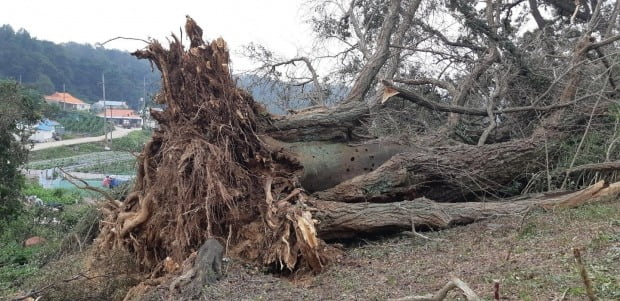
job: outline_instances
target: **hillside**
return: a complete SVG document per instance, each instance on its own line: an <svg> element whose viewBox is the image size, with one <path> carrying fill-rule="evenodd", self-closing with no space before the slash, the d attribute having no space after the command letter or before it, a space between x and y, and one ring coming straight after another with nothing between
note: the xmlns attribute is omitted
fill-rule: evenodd
<svg viewBox="0 0 620 301"><path fill-rule="evenodd" d="M63 90L63 85L66 90L79 98L92 102L99 100L102 95L102 74L105 74L106 92L106 99L127 101L132 107L136 108L140 106L139 99L144 96L144 84L146 80L146 90L147 98L159 89L159 71L152 71L148 62L139 60L131 56L128 52L106 49L86 44L71 43L57 44L47 41L39 40L32 36L24 29L14 30L10 25L2 25L0 29L0 40L3 44L0 48L0 78L11 78L36 89L45 94Z"/></svg>
<svg viewBox="0 0 620 301"><path fill-rule="evenodd" d="M106 98L110 100L127 101L132 108L139 109L143 105L138 101L144 94L144 84L146 79L146 96L149 100L159 88L159 74L157 70L152 71L147 61L138 60L127 52L72 42L57 44L32 37L26 29L15 30L9 25L2 25L0 29L0 40L4 44L0 49L0 78L8 78L20 81L26 86L37 89L43 94L48 94L65 89L73 95L90 103L102 98L102 74L105 74ZM292 86L280 81L268 80L252 74L243 74L236 77L240 86L248 90L258 102L264 103L270 112L278 114L285 114L287 109L299 109L310 105L304 97L304 89L312 91L312 87ZM328 87L332 95L341 96L344 92L344 86ZM293 99L286 99L285 94L298 95Z"/></svg>

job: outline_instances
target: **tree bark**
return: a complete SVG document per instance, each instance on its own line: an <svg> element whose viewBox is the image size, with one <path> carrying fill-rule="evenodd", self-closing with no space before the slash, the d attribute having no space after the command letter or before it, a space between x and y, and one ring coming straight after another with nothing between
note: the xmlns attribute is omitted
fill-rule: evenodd
<svg viewBox="0 0 620 301"><path fill-rule="evenodd" d="M537 194L511 201L452 203L440 203L423 197L404 201L388 203L359 203L355 204L320 200L313 200L311 204L316 210L313 216L320 221L317 229L319 237L327 240L349 238L362 234L369 234L387 231L396 231L411 230L412 226L435 229L444 229L459 225L463 225L498 216L507 215L521 214L533 208L551 209L556 208L572 208L591 202L597 202L620 192L620 182L606 184L602 181L583 190L571 193L557 194Z"/></svg>
<svg viewBox="0 0 620 301"><path fill-rule="evenodd" d="M488 195L501 195L515 184L519 177L529 165L535 170L542 165L539 161L542 156L542 145L540 141L528 139L523 139L508 142L482 146L464 145L425 148L416 146L394 156L374 170L341 183L333 187L313 194L318 198L342 202L389 202L399 198L425 196L441 202L465 201L475 199Z"/></svg>
<svg viewBox="0 0 620 301"><path fill-rule="evenodd" d="M527 0L529 1L530 11L536 22L540 30L544 29L546 22L540 13L538 6L537 0Z"/></svg>
<svg viewBox="0 0 620 301"><path fill-rule="evenodd" d="M358 102L364 100L364 97L372 86L372 84L380 70L388 59L390 40L398 19L401 1L399 0L390 0L388 11L379 33L374 53L370 57L368 61L358 75L345 101L345 102L356 101Z"/></svg>

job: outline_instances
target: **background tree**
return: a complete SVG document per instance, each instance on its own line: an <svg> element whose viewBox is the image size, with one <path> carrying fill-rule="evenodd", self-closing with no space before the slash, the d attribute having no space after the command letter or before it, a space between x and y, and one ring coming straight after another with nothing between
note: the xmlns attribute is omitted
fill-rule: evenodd
<svg viewBox="0 0 620 301"><path fill-rule="evenodd" d="M21 203L19 199L21 195L21 188L24 182L23 176L19 169L27 160L28 151L27 146L27 138L30 134L27 126L32 124L37 121L40 117L38 113L42 98L36 91L29 89L25 89L13 81L0 80L0 180L0 218L6 218L15 213Z"/></svg>
<svg viewBox="0 0 620 301"><path fill-rule="evenodd" d="M110 100L125 101L134 109L141 109L142 105L138 100L144 96L145 88L148 99L159 87L158 79L160 74L152 71L151 66L146 62L134 60L127 52L71 42L62 44L38 40L30 35L26 30L22 29L15 31L10 25L2 25L0 29L0 38L3 46L0 50L0 77L12 78L16 81L20 81L23 85L38 89L42 93L51 93L55 91L62 91L63 87L72 94L89 102L93 102L102 98L101 77L105 73L107 90L106 98Z"/></svg>

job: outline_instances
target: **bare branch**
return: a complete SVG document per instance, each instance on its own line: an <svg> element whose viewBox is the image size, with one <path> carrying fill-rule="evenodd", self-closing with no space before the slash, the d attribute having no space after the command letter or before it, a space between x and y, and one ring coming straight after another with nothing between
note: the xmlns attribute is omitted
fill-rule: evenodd
<svg viewBox="0 0 620 301"><path fill-rule="evenodd" d="M458 278L453 277L447 284L434 294L429 294L422 296L409 296L401 298L395 299L390 299L393 301L440 301L444 300L447 296L448 292L458 287L465 295L468 301L476 301L481 300L473 290L464 282Z"/></svg>
<svg viewBox="0 0 620 301"><path fill-rule="evenodd" d="M280 66L292 64L294 65L295 62L303 62L311 74L311 80L313 82L314 86L317 96L318 100L312 100L314 105L324 105L325 103L323 89L318 78L318 75L315 69L312 65L310 61L307 57L297 57L289 60L271 65L271 68L275 68ZM306 83L302 84L298 83L297 85L304 85Z"/></svg>
<svg viewBox="0 0 620 301"><path fill-rule="evenodd" d="M427 108L438 111L478 116L488 116L488 113L486 109L482 109L466 107L435 102L428 99L412 91L400 87L394 86L391 82L383 80L382 83L386 88L390 88L397 91L399 93L395 95ZM541 107L532 106L512 107L513 108L497 109L492 111L493 114L501 114L528 111L549 111L566 107L574 104L581 100L591 97L589 94L588 96L582 97L574 101Z"/></svg>
<svg viewBox="0 0 620 301"><path fill-rule="evenodd" d="M547 23L539 12L537 0L529 0L530 11L539 28L539 29L543 29Z"/></svg>
<svg viewBox="0 0 620 301"><path fill-rule="evenodd" d="M365 37L360 28L358 20L354 13L354 10L356 2L357 1L353 0L350 4L349 8L346 14L348 16L355 33L358 38L358 48L363 55L365 59L369 57L369 51L368 47L366 43Z"/></svg>
<svg viewBox="0 0 620 301"><path fill-rule="evenodd" d="M566 171L569 175L570 174L586 171L595 171L599 172L612 171L620 170L620 161L616 161L614 162L594 163L586 164L575 167L570 168Z"/></svg>
<svg viewBox="0 0 620 301"><path fill-rule="evenodd" d="M58 169L62 172L65 177L65 179L75 186L80 189L86 190L90 190L98 193L104 196L108 201L113 202L114 198L107 192L103 190L96 187L94 187L90 185L85 181L72 175L61 168L59 166ZM78 185L75 181L80 182L84 185L82 186Z"/></svg>
<svg viewBox="0 0 620 301"><path fill-rule="evenodd" d="M345 100L345 102L356 101L362 101L370 88L373 81L383 65L385 64L389 54L389 50L390 38L394 30L398 18L401 1L399 0L390 0L388 12L382 25L376 44L375 51L369 59L365 66L360 71L350 91Z"/></svg>
<svg viewBox="0 0 620 301"><path fill-rule="evenodd" d="M470 43L450 41L446 36L442 34L439 30L435 29L429 25L424 23L420 21L416 21L415 24L421 26L424 30L429 32L434 35L438 38L445 44L449 46L467 48L471 49L475 51L482 52L486 51L487 48L476 45Z"/></svg>
<svg viewBox="0 0 620 301"><path fill-rule="evenodd" d="M595 43L591 43L586 49L586 51L587 51L601 47L602 47L615 42L616 41L620 40L620 35L616 35L616 36L611 37L599 42Z"/></svg>
<svg viewBox="0 0 620 301"><path fill-rule="evenodd" d="M112 38L101 43L96 43L95 46L103 46L106 44L115 40L121 39L126 40L132 40L144 42L144 43L149 44L149 41L143 40L145 39L127 37L117 36L119 37Z"/></svg>
<svg viewBox="0 0 620 301"><path fill-rule="evenodd" d="M393 81L395 82L412 85L425 85L430 84L444 89L448 91L448 93L454 97L458 94L456 87L452 84L448 82L430 78L409 79L395 78Z"/></svg>

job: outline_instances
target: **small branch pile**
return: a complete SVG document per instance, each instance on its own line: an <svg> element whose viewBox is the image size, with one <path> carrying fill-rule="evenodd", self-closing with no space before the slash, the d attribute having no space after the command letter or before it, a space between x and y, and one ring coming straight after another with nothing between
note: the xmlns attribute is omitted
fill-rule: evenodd
<svg viewBox="0 0 620 301"><path fill-rule="evenodd" d="M202 30L188 16L186 30L192 46L186 51L180 40L173 34L167 50L157 41L153 41L144 49L133 53L136 57L150 60L162 73L162 89L155 101L166 106L163 112L150 112L159 125L138 159L137 176L135 186L124 202L109 202L103 210L106 215L99 241L105 248L123 248L135 254L146 269L154 276L163 273L162 263L168 256L177 263L183 261L208 238L215 237L224 242L233 256L264 264L271 264L292 270L307 267L314 271L320 271L325 259L321 252L323 243L317 237L312 215L304 208L305 194L299 189L298 172L301 168L297 162L282 153L269 151L256 133L258 119L265 113L245 91L237 88L229 70L229 55L225 41L220 38L208 44L202 40Z"/></svg>

